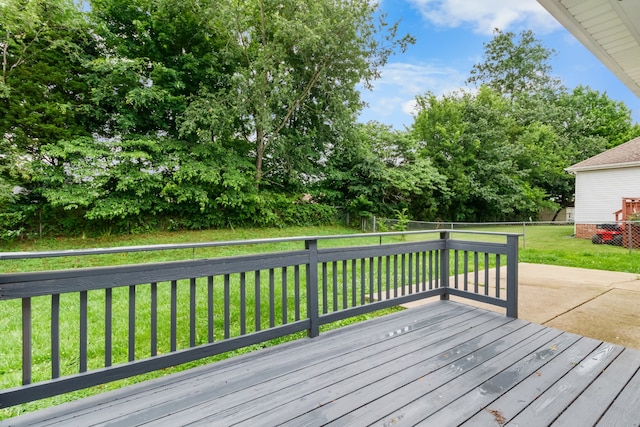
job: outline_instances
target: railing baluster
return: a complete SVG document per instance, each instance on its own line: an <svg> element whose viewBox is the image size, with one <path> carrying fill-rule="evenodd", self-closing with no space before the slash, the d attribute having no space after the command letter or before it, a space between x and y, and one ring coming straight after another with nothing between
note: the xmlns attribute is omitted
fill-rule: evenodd
<svg viewBox="0 0 640 427"><path fill-rule="evenodd" d="M175 352L177 348L177 281L172 279L171 283L170 310L170 351Z"/></svg>
<svg viewBox="0 0 640 427"><path fill-rule="evenodd" d="M411 281L415 286L415 290L416 292L420 292L420 252L416 252L415 255L415 271L416 273L415 277L415 281Z"/></svg>
<svg viewBox="0 0 640 427"><path fill-rule="evenodd" d="M459 288L459 281L458 277L459 273L459 257L458 250L454 250L454 288L457 289Z"/></svg>
<svg viewBox="0 0 640 427"><path fill-rule="evenodd" d="M433 268L433 252L431 249L429 252L429 290L433 289L433 279L434 275Z"/></svg>
<svg viewBox="0 0 640 427"><path fill-rule="evenodd" d="M79 372L87 372L87 355L88 335L87 331L88 315L88 291L80 291L80 325L79 348Z"/></svg>
<svg viewBox="0 0 640 427"><path fill-rule="evenodd" d="M240 335L246 335L246 309L247 311L246 302L246 275L243 271L240 275Z"/></svg>
<svg viewBox="0 0 640 427"><path fill-rule="evenodd" d="M479 267L478 252L474 252L474 292L478 294L479 286Z"/></svg>
<svg viewBox="0 0 640 427"><path fill-rule="evenodd" d="M365 303L365 291L366 285L365 287L366 282L365 275L366 273L365 260L366 259L362 258L360 264L360 305L364 305Z"/></svg>
<svg viewBox="0 0 640 427"><path fill-rule="evenodd" d="M327 263L325 262L323 263L322 264L322 303L323 305L322 310L323 314L329 313L328 312L328 288Z"/></svg>
<svg viewBox="0 0 640 427"><path fill-rule="evenodd" d="M468 263L468 251L465 250L464 253L464 279L463 277L464 282L463 286L465 291L468 291L468 270L469 272Z"/></svg>
<svg viewBox="0 0 640 427"><path fill-rule="evenodd" d="M150 350L151 356L157 356L157 344L158 340L157 327L157 282L152 282L150 286L150 295L151 299L150 314L150 331L151 337Z"/></svg>
<svg viewBox="0 0 640 427"><path fill-rule="evenodd" d="M352 305L350 306L355 307L357 304L357 275L356 260L352 258L351 263L351 295Z"/></svg>
<svg viewBox="0 0 640 427"><path fill-rule="evenodd" d="M390 267L390 256L385 256L386 261L385 264L386 269L385 273L386 285L385 284L386 290L386 299L390 299L390 285L391 287L390 272L391 268Z"/></svg>
<svg viewBox="0 0 640 427"><path fill-rule="evenodd" d="M490 267L489 258L489 254L485 252L484 255L484 273L485 291L485 295L489 295L489 286L490 288L489 279L489 271Z"/></svg>
<svg viewBox="0 0 640 427"><path fill-rule="evenodd" d="M269 269L269 323L270 327L275 327L275 286L274 269Z"/></svg>
<svg viewBox="0 0 640 427"><path fill-rule="evenodd" d="M409 294L413 294L413 253L409 253L408 256L408 278L409 290Z"/></svg>
<svg viewBox="0 0 640 427"><path fill-rule="evenodd" d="M300 296L300 265L295 265L294 268L294 276L295 310L295 321L299 321L301 316L300 313L300 307L301 303Z"/></svg>
<svg viewBox="0 0 640 427"><path fill-rule="evenodd" d="M393 259L393 280L394 298L398 296L398 256L394 254Z"/></svg>
<svg viewBox="0 0 640 427"><path fill-rule="evenodd" d="M30 384L32 380L32 319L31 311L32 313L31 297L22 298L22 384L25 385Z"/></svg>
<svg viewBox="0 0 640 427"><path fill-rule="evenodd" d="M332 287L333 293L333 312L338 311L339 307L338 306L338 271L337 262L334 261L332 264L332 282L333 289Z"/></svg>
<svg viewBox="0 0 640 427"><path fill-rule="evenodd" d="M207 303L208 325L208 342L213 343L215 339L214 320L214 276L208 276L207 285Z"/></svg>
<svg viewBox="0 0 640 427"><path fill-rule="evenodd" d="M427 287L427 278L426 273L427 275L427 270L426 265L427 265L426 261L427 257L427 252L422 251L422 256L422 291L426 291Z"/></svg>
<svg viewBox="0 0 640 427"><path fill-rule="evenodd" d="M435 279L434 280L434 284L435 288L442 287L443 285L441 281L440 272L440 252L442 251L434 251L434 260L435 270L434 275Z"/></svg>
<svg viewBox="0 0 640 427"><path fill-rule="evenodd" d="M260 281L260 271L258 270L254 272L254 316L255 330L256 332L261 330L261 324L260 301L261 288Z"/></svg>
<svg viewBox="0 0 640 427"><path fill-rule="evenodd" d="M282 306L282 324L284 325L288 323L288 297L287 299L288 294L287 277L287 267L282 267L281 272L281 282L282 288L281 292Z"/></svg>
<svg viewBox="0 0 640 427"><path fill-rule="evenodd" d="M500 267L501 269L500 262L500 254L496 254L496 264L495 268L496 280L495 284L496 288L496 298L500 298L500 282L501 276Z"/></svg>
<svg viewBox="0 0 640 427"><path fill-rule="evenodd" d="M342 266L342 295L343 309L347 308L347 301L348 296L347 287L347 261L343 259Z"/></svg>
<svg viewBox="0 0 640 427"><path fill-rule="evenodd" d="M401 295L404 296L406 292L406 274L405 276L406 268L406 254L402 252L401 259L401 282L400 287L401 285Z"/></svg>
<svg viewBox="0 0 640 427"><path fill-rule="evenodd" d="M132 284L129 288L129 310L128 343L128 361L135 361L135 348L136 312L136 286Z"/></svg>
<svg viewBox="0 0 640 427"><path fill-rule="evenodd" d="M105 368L112 365L113 336L112 328L113 324L113 320L112 315L113 307L112 288L106 288L105 291Z"/></svg>
<svg viewBox="0 0 640 427"><path fill-rule="evenodd" d="M226 339L230 338L230 275L225 273L224 278L224 338Z"/></svg>
<svg viewBox="0 0 640 427"><path fill-rule="evenodd" d="M377 260L377 288L378 300L382 300L383 297L382 292L382 257L378 257Z"/></svg>
<svg viewBox="0 0 640 427"><path fill-rule="evenodd" d="M60 294L53 294L51 297L51 379L60 378Z"/></svg>
<svg viewBox="0 0 640 427"><path fill-rule="evenodd" d="M373 302L374 288L374 258L372 257L370 258L369 259L369 296L370 302Z"/></svg>
<svg viewBox="0 0 640 427"><path fill-rule="evenodd" d="M189 329L190 333L190 347L194 347L196 344L196 319L197 315L196 308L196 278L190 278L190 285L189 289L190 299L190 316L189 314L190 325Z"/></svg>

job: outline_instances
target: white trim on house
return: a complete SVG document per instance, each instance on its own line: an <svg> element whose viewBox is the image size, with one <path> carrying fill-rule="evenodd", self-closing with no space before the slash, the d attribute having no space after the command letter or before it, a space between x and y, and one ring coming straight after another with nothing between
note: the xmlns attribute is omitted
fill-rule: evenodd
<svg viewBox="0 0 640 427"><path fill-rule="evenodd" d="M635 162L621 163L601 165L597 165L578 167L569 167L565 169L568 172L573 173L586 171L605 170L610 169L633 168L640 167L640 160L639 162Z"/></svg>

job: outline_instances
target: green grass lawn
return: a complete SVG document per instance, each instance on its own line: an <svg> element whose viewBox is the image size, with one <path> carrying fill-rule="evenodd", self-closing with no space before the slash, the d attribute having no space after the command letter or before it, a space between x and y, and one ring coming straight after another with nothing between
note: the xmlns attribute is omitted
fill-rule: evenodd
<svg viewBox="0 0 640 427"><path fill-rule="evenodd" d="M519 258L521 262L544 264L633 273L640 274L640 251L636 249L632 250L622 247L607 245L595 245L588 239L578 239L573 236L573 226L526 226L525 248L520 250Z"/></svg>
<svg viewBox="0 0 640 427"><path fill-rule="evenodd" d="M520 261L635 273L640 274L640 260L637 249L631 252L624 248L605 245L594 245L588 240L574 239L572 226L528 226L523 230L522 226L472 228L476 231L526 233L520 242ZM0 247L1 251L40 251L88 248L238 240L296 236L348 235L360 232L350 228L336 227L304 227L280 229L252 229L193 231L156 233L132 236L113 236L95 239L50 239L5 243ZM258 252L303 249L304 241L294 242L177 250L22 260L0 260L0 272L27 271L155 262L238 255ZM0 302L0 350L0 389L15 385L20 379L20 317L8 313L20 313L20 300ZM0 419L93 394L231 356L266 345L262 344L185 365L23 405L0 410ZM38 297L34 299L34 379L44 379L48 376L49 360L38 355L47 353L49 339L47 297ZM63 311L60 318L72 332L62 337L64 347L77 346L77 301L72 295L61 297ZM392 236L319 241L319 247L348 246L417 240L425 235L410 235L404 237ZM89 299L90 311L99 320L91 321L90 341L100 341L104 333L101 323L103 308L103 297L95 291ZM127 289L114 289L114 312L127 313ZM114 362L126 361L127 340L114 337ZM103 355L98 346L90 355L89 368L101 366ZM139 326L148 324L148 307L141 301ZM127 318L126 314L114 318L114 329L127 329ZM330 328L376 316L381 313L374 313L324 327ZM62 365L63 374L77 371L77 362L71 355L69 365ZM138 353L144 356L147 332L142 329ZM454 232L451 238L477 240L480 236ZM180 312L188 313L188 297L182 297ZM278 339L265 344L271 345L305 335L301 333L295 336ZM180 320L181 330L188 330L186 315ZM491 236L489 240L504 242L504 236ZM166 330L160 339L167 346ZM239 326L235 325L231 335L237 335ZM159 300L168 301L167 295L160 294ZM150 285L140 285L140 291L144 294L144 287ZM188 335L182 335L181 340L188 341ZM398 309L383 310L387 314ZM204 287L205 283L199 282L198 287Z"/></svg>

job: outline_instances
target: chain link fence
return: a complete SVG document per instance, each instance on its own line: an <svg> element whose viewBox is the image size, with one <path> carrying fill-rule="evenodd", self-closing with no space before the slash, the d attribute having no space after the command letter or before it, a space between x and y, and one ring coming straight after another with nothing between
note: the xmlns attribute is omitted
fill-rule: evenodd
<svg viewBox="0 0 640 427"><path fill-rule="evenodd" d="M634 249L640 249L640 221L623 221L607 223L583 222L578 223L559 221L494 222L475 223L467 222L429 222L375 217L361 219L362 229L369 232L435 230L457 230L486 231L522 233L521 247L526 249L527 236L532 234L526 231L532 227L570 227L575 238L591 240L595 244L611 245Z"/></svg>
<svg viewBox="0 0 640 427"><path fill-rule="evenodd" d="M584 222L576 223L575 228L575 234L576 238L589 239L595 244L605 244L624 247L631 249L636 249L640 248L640 221L619 221L617 222L606 223Z"/></svg>

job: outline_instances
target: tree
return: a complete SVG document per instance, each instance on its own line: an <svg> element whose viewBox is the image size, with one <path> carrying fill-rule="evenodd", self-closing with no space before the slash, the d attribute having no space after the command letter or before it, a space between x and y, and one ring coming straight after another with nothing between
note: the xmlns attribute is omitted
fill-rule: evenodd
<svg viewBox="0 0 640 427"><path fill-rule="evenodd" d="M320 194L332 204L346 206L355 214L373 213L381 215L393 215L395 211L405 209L413 216L423 218L433 212L435 203L433 195L444 183L444 178L432 165L430 160L416 156L416 143L406 132L394 131L388 126L375 122L358 125L350 135L334 144L327 160L323 178L318 184Z"/></svg>
<svg viewBox="0 0 640 427"><path fill-rule="evenodd" d="M93 53L93 41L90 37L86 21L72 0L37 0L31 1L9 0L0 4L0 50L3 71L0 77L0 137L5 138L22 153L38 158L40 146L62 139L88 134L86 120L88 87L84 80L87 72L83 62Z"/></svg>
<svg viewBox="0 0 640 427"><path fill-rule="evenodd" d="M229 88L225 82L233 72L233 64L220 61L221 40L199 8L200 1L177 2L170 0L94 0L91 4L90 20L102 50L101 55L88 63L92 107L89 115L94 119L90 137L70 138L45 145L49 162L38 163L38 179L51 206L80 213L89 220L98 222L148 224L158 213L192 229L219 224L225 214L224 207L235 207L244 199L245 183L252 184L252 176L245 173L248 144L236 144L232 128L216 143L198 140L198 135L180 135L180 128L185 110L202 86L213 93Z"/></svg>
<svg viewBox="0 0 640 427"><path fill-rule="evenodd" d="M8 0L0 3L0 142L2 160L5 166L0 169L0 178L11 191L2 206L3 213L22 221L42 209L46 202L41 195L42 187L34 181L34 164L41 162L55 163L42 148L47 145L60 141L89 135L93 126L89 112L89 87L87 83L88 70L86 64L96 53L96 45L83 14L72 0Z"/></svg>
<svg viewBox="0 0 640 427"><path fill-rule="evenodd" d="M230 124L239 126L233 130L251 144L255 162L255 182L257 187L265 178L274 181L283 181L273 175L292 170L299 174L310 169L324 151L324 144L336 137L354 123L361 104L356 86L359 82L369 83L379 75L379 69L397 48L403 48L413 40L408 36L397 38L397 25L388 26L385 21L375 22L376 5L366 0L343 1L313 0L246 0L211 4L205 12L217 29L224 31L225 46L222 53L224 60L237 64L225 97L204 88L187 110L182 134L192 134L206 130L203 134L217 136L218 129ZM280 156L284 153L296 153L284 159Z"/></svg>
<svg viewBox="0 0 640 427"><path fill-rule="evenodd" d="M178 138L182 116L193 96L204 86L212 93L230 88L226 82L234 72L233 62L222 60L219 53L226 41L217 35L223 31L210 24L200 1L150 0L91 0L91 20L97 34L103 42L104 54L93 62L93 100L101 125L100 134L107 137L136 135L150 137L160 134L173 138Z"/></svg>
<svg viewBox="0 0 640 427"><path fill-rule="evenodd" d="M522 31L518 36L512 32L504 32L495 28L493 40L484 44L484 61L473 66L467 83L471 83L478 87L484 84L513 100L522 94L535 95L539 96L556 92L560 87L560 81L551 75L552 68L549 62L555 53L553 49L546 48L535 36L531 30Z"/></svg>
<svg viewBox="0 0 640 427"><path fill-rule="evenodd" d="M524 151L518 137L516 120L511 113L511 101L484 85L477 94L454 94L438 98L431 94L417 97L420 110L411 129L419 144L418 156L430 160L440 173L446 177L446 185L439 188L440 192L436 197L440 200L436 218L451 221L499 221L521 219L536 214L545 197L544 191L530 183L517 161Z"/></svg>

